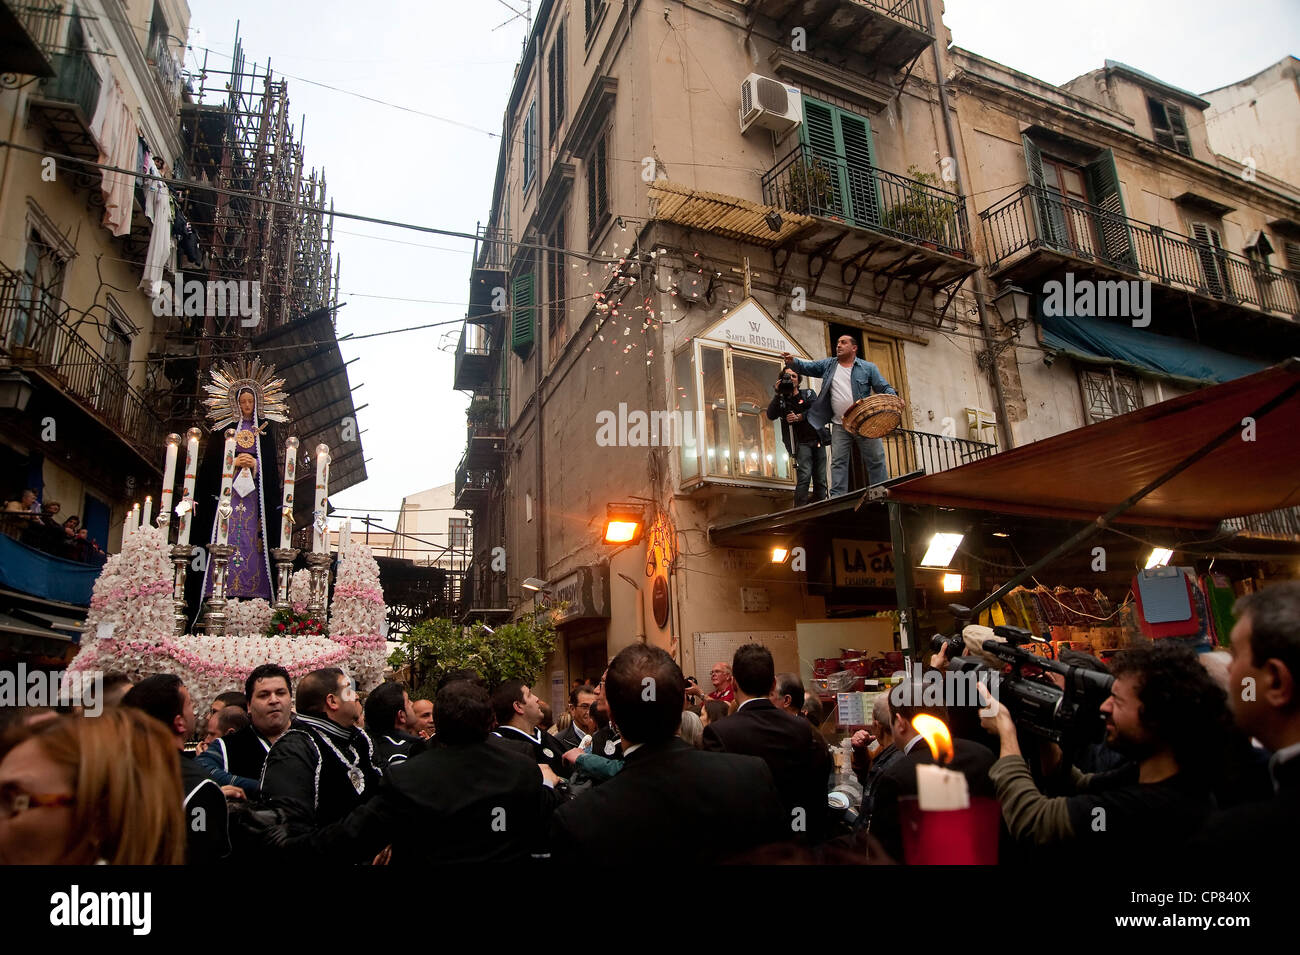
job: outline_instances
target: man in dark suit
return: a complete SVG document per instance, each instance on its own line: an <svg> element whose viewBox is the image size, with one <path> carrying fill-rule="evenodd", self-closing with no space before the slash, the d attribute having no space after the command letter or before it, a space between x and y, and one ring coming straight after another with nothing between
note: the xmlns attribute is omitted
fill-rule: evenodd
<svg viewBox="0 0 1300 955"><path fill-rule="evenodd" d="M610 664L605 683L606 700L621 732L625 758L620 773L556 810L552 826L552 856L566 862L673 866L720 863L752 848L786 838L789 830L781 800L764 761L750 756L699 751L677 738L685 696L685 680L675 661L662 649L638 643L623 649Z"/></svg>
<svg viewBox="0 0 1300 955"><path fill-rule="evenodd" d="M769 650L759 644L747 644L736 649L731 668L737 703L734 715L705 727L702 748L711 751L737 753L761 757L770 769L786 810L787 830L814 843L824 837L828 821L827 798L831 759L824 742L809 721L777 708L769 698L775 687L774 661Z"/></svg>
<svg viewBox="0 0 1300 955"><path fill-rule="evenodd" d="M387 845L392 845L392 864L413 865L524 861L543 852L546 826L560 794L545 784L541 767L527 757L488 738L494 715L485 689L466 681L454 681L437 692L434 719L438 745L390 766L379 792L340 821L307 835L286 839L287 830L279 830L276 841L298 859L324 858L342 862L367 862Z"/></svg>
<svg viewBox="0 0 1300 955"><path fill-rule="evenodd" d="M548 765L555 774L568 778L573 769L564 763L563 756L566 748L555 737L539 728L542 716L540 699L522 681L512 680L501 684L491 695L491 703L498 724L492 733L500 743L528 757L535 763Z"/></svg>
<svg viewBox="0 0 1300 955"><path fill-rule="evenodd" d="M1232 661L1229 668L1229 702L1237 726L1273 751L1268 766L1274 792L1273 798L1232 808L1212 815L1192 843L1195 856L1259 862L1295 859L1300 853L1300 581L1278 583L1236 602L1238 620L1231 633Z"/></svg>
<svg viewBox="0 0 1300 955"><path fill-rule="evenodd" d="M895 701L895 692L908 684L902 684L888 695L891 730L894 744L900 755L892 759L875 781L870 824L870 833L878 839L886 852L897 862L904 862L899 799L917 796L916 765L936 763L927 742L912 727L912 721L919 713L927 713L947 723L949 719L943 707L933 707L902 705ZM954 753L946 768L961 772L966 776L970 795L994 797L995 791L987 773L995 761L995 756L986 746L963 739L953 738Z"/></svg>
<svg viewBox="0 0 1300 955"><path fill-rule="evenodd" d="M568 727L556 737L567 751L579 745L585 736L594 734L598 728L592 713L597 697L595 688L584 683L571 691L569 699L569 710L571 721Z"/></svg>

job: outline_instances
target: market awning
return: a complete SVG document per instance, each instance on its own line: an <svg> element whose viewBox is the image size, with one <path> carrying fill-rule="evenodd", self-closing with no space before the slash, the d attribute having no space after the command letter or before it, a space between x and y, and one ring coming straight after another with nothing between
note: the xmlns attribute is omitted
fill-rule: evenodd
<svg viewBox="0 0 1300 955"><path fill-rule="evenodd" d="M1263 371L949 470L903 482L887 490L889 498L903 502L1082 520L1095 520L1231 428L1241 430L1124 512L1120 522L1209 528L1226 519L1300 505L1300 358Z"/></svg>
<svg viewBox="0 0 1300 955"><path fill-rule="evenodd" d="M1070 316L1044 316L1039 319L1041 330L1041 341L1045 349L1083 361L1125 365L1143 374L1151 374L1201 385L1227 382L1259 371L1266 367L1265 363L1223 352L1198 343L1157 334L1125 324Z"/></svg>

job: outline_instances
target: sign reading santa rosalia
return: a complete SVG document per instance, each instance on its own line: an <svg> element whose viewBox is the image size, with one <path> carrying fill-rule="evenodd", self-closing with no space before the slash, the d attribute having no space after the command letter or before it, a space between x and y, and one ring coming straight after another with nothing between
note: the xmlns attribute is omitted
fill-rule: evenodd
<svg viewBox="0 0 1300 955"><path fill-rule="evenodd" d="M832 539L834 582L837 587L852 587L893 588L895 581L892 547L890 543Z"/></svg>
<svg viewBox="0 0 1300 955"><path fill-rule="evenodd" d="M788 352L803 356L803 351L793 342L782 328L751 298L743 302L718 323L710 328L701 338L730 344L736 346L778 354Z"/></svg>

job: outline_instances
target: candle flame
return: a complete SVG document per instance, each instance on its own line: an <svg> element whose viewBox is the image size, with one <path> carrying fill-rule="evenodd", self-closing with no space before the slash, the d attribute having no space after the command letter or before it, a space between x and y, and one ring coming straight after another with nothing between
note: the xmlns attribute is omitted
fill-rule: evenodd
<svg viewBox="0 0 1300 955"><path fill-rule="evenodd" d="M951 761L953 754L953 745L951 735L946 725L939 719L928 714L921 713L913 719L912 725L916 732L924 738L930 749L933 757L938 764L945 764Z"/></svg>

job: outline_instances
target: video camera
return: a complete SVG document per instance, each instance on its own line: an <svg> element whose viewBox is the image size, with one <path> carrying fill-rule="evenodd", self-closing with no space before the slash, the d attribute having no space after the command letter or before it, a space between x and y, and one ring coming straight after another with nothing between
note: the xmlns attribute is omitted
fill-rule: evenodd
<svg viewBox="0 0 1300 955"><path fill-rule="evenodd" d="M1090 743L1103 739L1105 723L1099 711L1100 705L1109 697L1114 680L1113 676L1060 662L1022 649L1025 644L1047 642L1020 627L994 626L993 633L1005 641L986 639L978 647L986 655L1011 666L1010 671L999 680L998 702L1007 707L1018 726L1035 735L1053 742ZM948 646L949 669L964 673L992 668L976 657L963 656L967 646L963 633L972 615L968 608L953 604L948 607L958 622L956 633L949 635L936 634L930 642L935 653ZM1047 676L1048 670L1064 676L1064 688L1060 687ZM1038 670L1036 674L1023 672L1026 667Z"/></svg>

